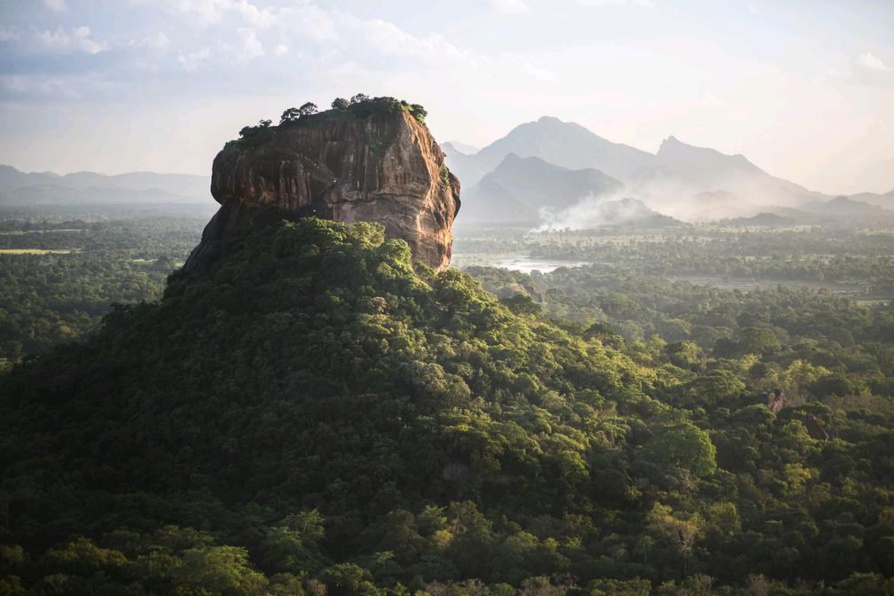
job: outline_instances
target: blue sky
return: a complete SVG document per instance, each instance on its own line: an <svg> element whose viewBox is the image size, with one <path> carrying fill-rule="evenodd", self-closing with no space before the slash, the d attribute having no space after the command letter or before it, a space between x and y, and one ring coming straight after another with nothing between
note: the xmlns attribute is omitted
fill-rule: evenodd
<svg viewBox="0 0 894 596"><path fill-rule="evenodd" d="M425 105L435 138L484 146L519 124L549 114L578 123L611 140L653 151L671 134L688 143L744 155L772 173L829 193L861 189L860 173L894 153L894 0L493 0L434 2L351 0L0 0L0 161L26 170L122 172L144 170L208 173L215 152L245 124L276 117L287 107L313 101L324 107L336 96L391 95Z"/></svg>

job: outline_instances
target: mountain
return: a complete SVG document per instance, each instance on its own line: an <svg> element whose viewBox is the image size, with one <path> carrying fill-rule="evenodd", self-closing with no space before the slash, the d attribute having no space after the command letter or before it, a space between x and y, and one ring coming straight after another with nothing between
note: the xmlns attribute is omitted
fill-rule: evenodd
<svg viewBox="0 0 894 596"><path fill-rule="evenodd" d="M812 202L802 207L804 211L821 215L838 218L894 218L894 211L888 210L879 206L856 200L843 196L839 196L829 201L821 202Z"/></svg>
<svg viewBox="0 0 894 596"><path fill-rule="evenodd" d="M475 185L482 177L500 164L507 155L513 153L521 157L537 157L549 163L572 170L594 168L613 178L623 181L640 169L652 163L654 156L629 146L613 143L598 136L578 124L564 122L556 118L544 116L535 122L521 124L504 137L481 149L475 154L457 158L455 154L448 153L448 164L466 186Z"/></svg>
<svg viewBox="0 0 894 596"><path fill-rule="evenodd" d="M626 181L630 192L654 208L666 213L688 219L716 219L732 216L754 215L768 206L797 207L811 201L824 200L825 196L766 173L741 155L727 155L712 149L688 145L672 136L665 140L660 147L653 166L640 171L635 179ZM709 208L699 212L707 201Z"/></svg>
<svg viewBox="0 0 894 596"><path fill-rule="evenodd" d="M0 205L5 206L73 205L100 204L167 203L189 202L198 202L198 197L192 197L194 201L189 201L187 197L155 188L145 189L99 187L76 188L54 185L32 185L17 188L0 193Z"/></svg>
<svg viewBox="0 0 894 596"><path fill-rule="evenodd" d="M861 193L849 196L850 199L878 206L890 210L894 210L894 189L889 192L884 194L872 193Z"/></svg>
<svg viewBox="0 0 894 596"><path fill-rule="evenodd" d="M52 185L57 184L61 176L51 173L24 173L10 166L4 165L0 165L0 192L9 189L35 185Z"/></svg>
<svg viewBox="0 0 894 596"><path fill-rule="evenodd" d="M508 154L524 157L536 157L551 164L569 169L596 169L623 184L627 196L637 198L656 211L686 220L702 220L736 216L750 216L766 210L768 206L797 207L810 201L827 200L826 196L764 172L741 155L727 155L712 149L689 145L672 136L665 140L654 155L626 145L614 143L596 135L580 125L545 116L537 121L518 126L505 136L471 155L450 148L446 151L448 164L468 188L473 187L497 167ZM494 185L488 182L468 196L469 206L481 196L505 200ZM701 210L706 196L726 195L732 199L724 204L714 201L713 210Z"/></svg>
<svg viewBox="0 0 894 596"><path fill-rule="evenodd" d="M472 155L478 152L481 149L458 141L449 141L440 145L445 152L460 153L467 155Z"/></svg>
<svg viewBox="0 0 894 596"><path fill-rule="evenodd" d="M683 142L672 136L662 142L656 155L656 162L660 168L664 168L675 176L697 182L703 180L713 180L717 175L725 176L736 174L747 176L761 173L762 172L742 155L726 155L714 149L693 146Z"/></svg>
<svg viewBox="0 0 894 596"><path fill-rule="evenodd" d="M725 221L728 225L744 227L783 227L796 224L798 220L792 217L787 217L773 213L760 213L754 216L745 218L736 218Z"/></svg>
<svg viewBox="0 0 894 596"><path fill-rule="evenodd" d="M497 168L486 176L476 185L465 192L462 223L518 223L528 225L540 223L542 210L557 212L568 208L587 197L604 196L619 193L623 186L620 182L592 168L572 170L554 165L536 157L523 158L513 153L506 156Z"/></svg>
<svg viewBox="0 0 894 596"><path fill-rule="evenodd" d="M381 557L389 565L376 583L480 580L517 583L563 565L551 545L580 519L611 519L610 511L624 512L616 527L647 516L652 501L639 499L619 441L636 423L641 445L629 455L657 466L637 473L658 479L669 466L683 465L692 479L712 474L716 466L709 436L691 423L656 415L665 406L642 395L656 382L625 354L507 309L465 274L415 267L406 243L386 239L383 226L304 218L225 238L218 260L206 272L175 272L160 303L119 308L85 345L64 347L0 378L0 473L3 479L4 541L35 552L58 545L41 563L42 574L67 573L71 583L83 572L74 564L98 549L85 536L101 542L122 566L130 556L135 564L93 575L93 568L108 569L105 558L83 568L92 581L137 583L150 593L203 593L174 587L220 581L205 593L267 593L219 587L241 582L276 582L306 575L322 578L333 594L378 593L335 589L346 573L368 575ZM503 560L518 544L524 554L543 553L530 571ZM596 557L581 552L571 570L594 577ZM90 583L68 593L114 593ZM666 445L687 444L686 455Z"/></svg>
<svg viewBox="0 0 894 596"><path fill-rule="evenodd" d="M134 172L110 176L89 172L79 172L62 176L52 173L25 173L9 166L0 165L0 205L22 206L36 204L101 203L124 203L205 202L209 197L210 177L178 174L161 174L149 172Z"/></svg>

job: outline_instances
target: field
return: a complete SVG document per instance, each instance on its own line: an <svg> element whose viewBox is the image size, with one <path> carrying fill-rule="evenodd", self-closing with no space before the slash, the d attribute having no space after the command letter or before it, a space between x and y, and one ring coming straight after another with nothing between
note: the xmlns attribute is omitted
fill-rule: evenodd
<svg viewBox="0 0 894 596"><path fill-rule="evenodd" d="M78 252L78 249L51 249L29 248L22 248L20 249L0 249L0 255L36 255L59 254L70 254L74 252Z"/></svg>

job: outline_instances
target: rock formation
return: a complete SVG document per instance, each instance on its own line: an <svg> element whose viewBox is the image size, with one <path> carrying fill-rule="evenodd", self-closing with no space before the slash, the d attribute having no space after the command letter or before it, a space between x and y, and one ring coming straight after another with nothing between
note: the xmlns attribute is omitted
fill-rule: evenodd
<svg viewBox="0 0 894 596"><path fill-rule="evenodd" d="M770 391L764 391L759 396L760 399L764 400L768 408L775 414L777 414L788 405L787 399L785 397L785 392L780 388L776 388Z"/></svg>
<svg viewBox="0 0 894 596"><path fill-rule="evenodd" d="M211 193L222 206L204 230L201 243L188 258L185 270L200 270L215 260L221 238L280 220L314 216L348 223L367 221L383 223L387 236L407 241L416 260L440 271L449 266L452 241L451 227L459 206L459 182L444 165L444 154L427 129L400 101L378 98L345 108L309 115L271 127L269 122L242 130L243 139L229 142L213 161Z"/></svg>
<svg viewBox="0 0 894 596"><path fill-rule="evenodd" d="M829 424L824 424L814 415L809 413L804 416L803 422L810 436L817 440L828 441L837 438L837 431Z"/></svg>

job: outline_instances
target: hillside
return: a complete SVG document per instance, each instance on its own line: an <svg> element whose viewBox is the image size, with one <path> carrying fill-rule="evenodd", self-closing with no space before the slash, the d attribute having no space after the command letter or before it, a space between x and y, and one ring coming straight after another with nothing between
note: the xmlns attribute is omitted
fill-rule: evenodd
<svg viewBox="0 0 894 596"><path fill-rule="evenodd" d="M652 582L682 581L696 570L732 585L745 585L750 572L786 580L843 581L854 571L882 573L890 563L890 521L882 514L893 473L881 447L891 439L888 416L835 420L843 442L811 439L801 422L807 412L831 421L829 408L805 405L774 415L724 370L697 376L677 366L650 367L646 350L618 351L617 341L596 326L578 336L541 319L537 305L520 295L501 304L466 275L414 266L406 243L386 239L381 226L305 219L224 240L220 257L206 274L176 272L160 302L120 308L85 345L63 347L0 378L0 467L5 524L0 578L39 590L66 581L70 593L95 593L117 584L137 594L208 590L212 593L373 593L480 580L507 594L515 587L563 594L571 583L607 593L643 593ZM750 554L754 549L779 549L797 539L799 555L779 563ZM865 537L858 546L831 537L858 523ZM861 459L860 486L851 482L851 459ZM854 508L849 521L815 522ZM804 483L826 487L804 502Z"/></svg>
<svg viewBox="0 0 894 596"><path fill-rule="evenodd" d="M571 170L553 165L537 157L522 158L514 154L509 154L494 171L488 174L475 186L467 189L464 194L464 208L462 222L483 223L521 223L533 226L541 222L541 210L560 211L566 209L589 197L609 196L620 192L623 184L594 169Z"/></svg>
<svg viewBox="0 0 894 596"><path fill-rule="evenodd" d="M248 546L256 563L267 572L318 573L330 564L393 550L392 578L459 579L469 577L520 582L523 573L474 554L485 531L508 538L522 529L489 529L504 514L518 524L545 515L555 517L628 503L615 436L625 424L605 400L651 403L621 379L651 385L628 359L595 343L584 343L551 326L514 315L461 273L413 272L406 244L385 240L381 227L364 224L353 227L310 219L228 242L223 256L208 276L174 274L161 303L123 309L108 318L103 330L82 347L69 347L23 367L2 382L2 472L11 503L5 535L32 551L82 534L96 538L113 531L143 532L146 542L167 524L208 529L216 539ZM293 527L295 545L280 544L294 516L321 516L327 523L313 545ZM713 469L712 449L701 431L685 425L701 458L699 474ZM667 414L655 418L656 428L678 428L680 417ZM559 555L546 548L538 567L545 574Z"/></svg>

